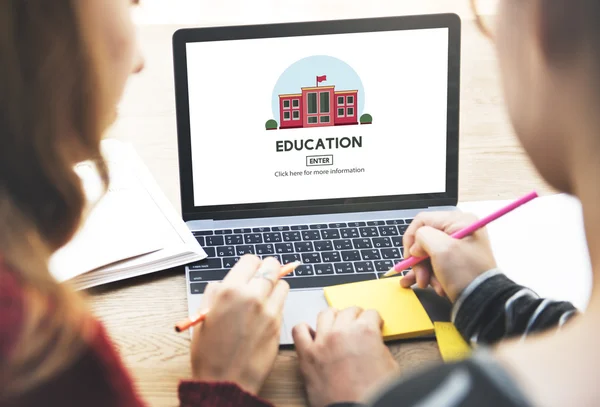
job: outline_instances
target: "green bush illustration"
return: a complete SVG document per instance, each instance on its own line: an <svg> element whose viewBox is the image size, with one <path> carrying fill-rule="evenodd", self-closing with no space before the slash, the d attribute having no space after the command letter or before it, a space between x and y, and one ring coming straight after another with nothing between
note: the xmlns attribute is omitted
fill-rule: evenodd
<svg viewBox="0 0 600 407"><path fill-rule="evenodd" d="M265 126L266 130L270 130L277 129L278 125L277 121L273 119L269 119L265 124Z"/></svg>
<svg viewBox="0 0 600 407"><path fill-rule="evenodd" d="M366 113L362 115L361 115L360 119L360 123L363 124L371 124L372 122L372 117L370 114Z"/></svg>

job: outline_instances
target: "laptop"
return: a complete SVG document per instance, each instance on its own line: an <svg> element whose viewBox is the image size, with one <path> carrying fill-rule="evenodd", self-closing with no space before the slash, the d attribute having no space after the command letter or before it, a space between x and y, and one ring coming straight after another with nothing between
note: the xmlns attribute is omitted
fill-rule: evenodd
<svg viewBox="0 0 600 407"><path fill-rule="evenodd" d="M292 344L291 329L302 321L314 326L318 312L327 307L322 287L377 279L403 256L402 237L414 216L423 211L453 210L457 202L460 56L460 19L453 14L241 26L182 29L173 34L173 43L182 213L187 225L207 253L209 258L186 267L187 296L190 316L197 311L207 283L222 280L240 257L249 252L262 258L274 256L283 264L298 260L304 263L286 279L291 289L285 307L280 344Z"/></svg>

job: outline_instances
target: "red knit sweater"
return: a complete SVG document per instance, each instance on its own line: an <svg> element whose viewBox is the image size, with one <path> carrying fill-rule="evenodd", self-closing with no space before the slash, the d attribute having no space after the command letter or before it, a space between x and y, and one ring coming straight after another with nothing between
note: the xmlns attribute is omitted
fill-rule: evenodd
<svg viewBox="0 0 600 407"><path fill-rule="evenodd" d="M73 407L77 406L98 407L102 406L121 407L137 407L146 405L136 392L131 379L101 323L97 322L99 326L98 333L74 363L66 370L26 394L19 395L18 399L8 400L2 398L1 391L4 384L0 383L0 407L26 406ZM16 274L0 258L0 379L5 368L3 364L18 345L18 337L25 312L24 305L23 291ZM179 386L179 397L181 406L187 407L198 406L213 406L222 407L245 406L267 407L271 404L245 392L233 383L210 383L191 381L182 381Z"/></svg>

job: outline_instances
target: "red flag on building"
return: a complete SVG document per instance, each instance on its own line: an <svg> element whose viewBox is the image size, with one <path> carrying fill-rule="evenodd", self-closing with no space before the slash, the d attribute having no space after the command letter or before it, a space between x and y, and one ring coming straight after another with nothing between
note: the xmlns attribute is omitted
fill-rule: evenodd
<svg viewBox="0 0 600 407"><path fill-rule="evenodd" d="M321 75L323 76L318 76L316 77L317 87L319 83L327 80L327 79L326 75Z"/></svg>

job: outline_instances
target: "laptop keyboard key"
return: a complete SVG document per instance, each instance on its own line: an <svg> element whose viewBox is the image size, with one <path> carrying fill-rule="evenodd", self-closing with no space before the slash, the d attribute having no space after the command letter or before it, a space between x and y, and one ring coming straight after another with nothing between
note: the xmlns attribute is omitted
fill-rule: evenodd
<svg viewBox="0 0 600 407"><path fill-rule="evenodd" d="M225 244L224 241L224 237L222 236L206 236L206 245L209 246L221 246Z"/></svg>
<svg viewBox="0 0 600 407"><path fill-rule="evenodd" d="M401 255L400 251L396 248L393 248L389 249L381 249L381 255L382 259L401 259Z"/></svg>
<svg viewBox="0 0 600 407"><path fill-rule="evenodd" d="M413 220L412 218L410 219L405 219L405 223L410 225Z"/></svg>
<svg viewBox="0 0 600 407"><path fill-rule="evenodd" d="M294 252L294 248L292 243L283 243L279 244L275 244L275 248L277 253L281 254L288 253L292 253Z"/></svg>
<svg viewBox="0 0 600 407"><path fill-rule="evenodd" d="M320 240L321 238L321 236L318 230L311 230L307 231L303 231L302 234L303 240Z"/></svg>
<svg viewBox="0 0 600 407"><path fill-rule="evenodd" d="M380 226L385 225L385 222L383 221L368 221L367 224L367 226Z"/></svg>
<svg viewBox="0 0 600 407"><path fill-rule="evenodd" d="M271 244L260 244L255 246L256 254L259 255L270 255L275 253L274 246Z"/></svg>
<svg viewBox="0 0 600 407"><path fill-rule="evenodd" d="M224 235L233 233L234 232L230 229L225 229L221 230L215 230L214 233L216 235Z"/></svg>
<svg viewBox="0 0 600 407"><path fill-rule="evenodd" d="M340 254L336 251L332 251L328 252L322 252L321 254L323 261L323 262L328 263L340 262L341 260Z"/></svg>
<svg viewBox="0 0 600 407"><path fill-rule="evenodd" d="M270 233L265 233L263 236L264 242L267 243L275 243L280 242L282 241L282 237L280 232L274 232Z"/></svg>
<svg viewBox="0 0 600 407"><path fill-rule="evenodd" d="M215 281L220 281L225 277L229 270L225 270L221 269L222 270L216 270L194 271L189 271L190 282Z"/></svg>
<svg viewBox="0 0 600 407"><path fill-rule="evenodd" d="M332 264L316 264L315 266L314 264L315 275L329 275L334 274L334 269Z"/></svg>
<svg viewBox="0 0 600 407"><path fill-rule="evenodd" d="M271 232L271 228L269 227L257 227L252 229L252 232L257 233Z"/></svg>
<svg viewBox="0 0 600 407"><path fill-rule="evenodd" d="M380 260L374 262L376 271L381 272L386 272L390 270L393 267L394 263L390 260Z"/></svg>
<svg viewBox="0 0 600 407"><path fill-rule="evenodd" d="M404 234L408 228L409 225L399 225L397 226L400 235L404 235Z"/></svg>
<svg viewBox="0 0 600 407"><path fill-rule="evenodd" d="M352 238L356 238L360 237L359 233L357 228L342 228L344 229L340 229L340 234L342 238L347 239Z"/></svg>
<svg viewBox="0 0 600 407"><path fill-rule="evenodd" d="M208 283L192 283L191 285L190 283L190 288L191 294L200 294L204 293L206 287Z"/></svg>
<svg viewBox="0 0 600 407"><path fill-rule="evenodd" d="M217 247L217 253L218 257L235 256L235 250L234 246L219 246L221 247Z"/></svg>
<svg viewBox="0 0 600 407"><path fill-rule="evenodd" d="M251 229L249 228L240 228L238 229L234 229L233 232L236 233L251 233Z"/></svg>
<svg viewBox="0 0 600 407"><path fill-rule="evenodd" d="M236 253L238 256L242 256L246 254L255 254L255 250L253 245L238 245L240 246L236 246Z"/></svg>
<svg viewBox="0 0 600 407"><path fill-rule="evenodd" d="M285 242L295 241L299 241L303 240L301 238L300 232L294 231L296 232L283 232L282 234L284 243Z"/></svg>
<svg viewBox="0 0 600 407"><path fill-rule="evenodd" d="M245 234L244 236L244 240L246 244L250 244L263 243L262 236L260 233L253 233L251 234Z"/></svg>
<svg viewBox="0 0 600 407"><path fill-rule="evenodd" d="M372 280L376 279L376 275L373 273L366 273L362 274L331 275L324 275L317 278L300 278L296 277L292 278L284 278L290 285L290 289L309 288L318 288L350 283Z"/></svg>
<svg viewBox="0 0 600 407"><path fill-rule="evenodd" d="M294 225L296 226L291 226L291 230L293 231L302 230L307 230L309 229L308 225Z"/></svg>
<svg viewBox="0 0 600 407"><path fill-rule="evenodd" d="M313 242L315 250L318 251L328 251L333 250L333 245L331 241L315 241L317 242Z"/></svg>
<svg viewBox="0 0 600 407"><path fill-rule="evenodd" d="M215 233L211 230L207 230L203 231L194 231L192 232L194 236L203 236L212 235Z"/></svg>
<svg viewBox="0 0 600 407"><path fill-rule="evenodd" d="M305 264L312 264L321 263L321 257L319 253L313 253L315 252L311 253L305 253L301 255L302 260L301 261Z"/></svg>
<svg viewBox="0 0 600 407"><path fill-rule="evenodd" d="M198 242L200 245L201 246L205 246L205 240L204 236L197 236L195 237Z"/></svg>
<svg viewBox="0 0 600 407"><path fill-rule="evenodd" d="M297 261L301 261L300 255L296 253L292 254L285 254L281 256L282 258L282 263L285 264L291 263Z"/></svg>
<svg viewBox="0 0 600 407"><path fill-rule="evenodd" d="M288 231L290 230L290 227L288 226L275 226L271 228L273 232L277 232Z"/></svg>
<svg viewBox="0 0 600 407"><path fill-rule="evenodd" d="M394 247L399 247L403 246L403 241L402 237L392 237L391 239Z"/></svg>
<svg viewBox="0 0 600 407"><path fill-rule="evenodd" d="M389 236L398 235L398 231L396 227L394 226L381 226L377 229L379 229L379 232L380 236Z"/></svg>
<svg viewBox="0 0 600 407"><path fill-rule="evenodd" d="M352 263L347 262L344 262L340 263L335 263L334 265L334 269L336 274L350 274L354 273L354 267Z"/></svg>
<svg viewBox="0 0 600 407"><path fill-rule="evenodd" d="M226 257L222 259L223 261L223 267L229 269L231 268L239 261L240 257L236 257Z"/></svg>
<svg viewBox="0 0 600 407"><path fill-rule="evenodd" d="M225 244L228 245L237 245L242 244L244 243L242 235L226 235L225 238Z"/></svg>
<svg viewBox="0 0 600 407"><path fill-rule="evenodd" d="M344 262L353 261L357 261L361 260L360 254L358 250L351 250L347 251L341 251L341 255L342 259Z"/></svg>
<svg viewBox="0 0 600 407"><path fill-rule="evenodd" d="M336 229L343 228L347 227L347 224L342 222L338 223L331 223L328 225L330 229Z"/></svg>
<svg viewBox="0 0 600 407"><path fill-rule="evenodd" d="M386 223L388 225L399 225L404 224L404 221L402 219L399 219L395 220L387 220Z"/></svg>
<svg viewBox="0 0 600 407"><path fill-rule="evenodd" d="M362 239L353 239L354 248L357 249L364 249L373 248L372 243L370 239L364 238L360 238Z"/></svg>
<svg viewBox="0 0 600 407"><path fill-rule="evenodd" d="M304 264L299 266L295 269L295 275L299 277L304 276L310 276L314 275L314 271L313 266L309 264L305 265Z"/></svg>
<svg viewBox="0 0 600 407"><path fill-rule="evenodd" d="M364 238L367 237L375 237L379 236L378 231L376 227L362 227L364 228L360 228L360 236Z"/></svg>
<svg viewBox="0 0 600 407"><path fill-rule="evenodd" d="M381 259L378 249L367 249L365 250L361 250L361 255L363 260L377 260Z"/></svg>
<svg viewBox="0 0 600 407"><path fill-rule="evenodd" d="M327 229L328 227L328 225L326 224L314 224L309 226L310 229Z"/></svg>
<svg viewBox="0 0 600 407"><path fill-rule="evenodd" d="M339 239L340 237L340 235L339 230L335 229L328 229L326 230L322 230L321 233L323 239Z"/></svg>
<svg viewBox="0 0 600 407"><path fill-rule="evenodd" d="M294 242L295 251L299 253L307 252L311 252L314 251L312 242L296 242L295 244Z"/></svg>
<svg viewBox="0 0 600 407"><path fill-rule="evenodd" d="M337 250L348 250L353 248L352 243L352 241L348 239L344 239L342 240L334 240L333 245L334 243L334 248Z"/></svg>
<svg viewBox="0 0 600 407"><path fill-rule="evenodd" d="M392 243L389 237L383 237L381 238L373 238L373 246L376 248L387 248L392 247Z"/></svg>
<svg viewBox="0 0 600 407"><path fill-rule="evenodd" d="M371 261L364 261L362 262L358 262L354 263L355 268L357 273L361 273L374 272L375 270Z"/></svg>
<svg viewBox="0 0 600 407"><path fill-rule="evenodd" d="M348 222L348 227L362 227L366 226L366 223L364 222Z"/></svg>
<svg viewBox="0 0 600 407"><path fill-rule="evenodd" d="M209 258L216 257L216 248L214 247L203 247L203 248L205 252Z"/></svg>
<svg viewBox="0 0 600 407"><path fill-rule="evenodd" d="M209 258L190 264L188 269L193 270L218 269L223 268L222 264L221 259L217 258Z"/></svg>

